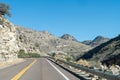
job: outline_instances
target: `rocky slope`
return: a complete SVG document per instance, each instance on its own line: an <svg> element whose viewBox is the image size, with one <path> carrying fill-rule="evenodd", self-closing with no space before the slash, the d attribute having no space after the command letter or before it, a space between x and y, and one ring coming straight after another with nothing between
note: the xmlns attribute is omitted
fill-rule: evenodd
<svg viewBox="0 0 120 80"><path fill-rule="evenodd" d="M110 38L106 38L102 36L97 36L94 40L90 41L92 40L88 40L81 42L84 44L88 45L92 47L95 47L99 45L108 41L109 39Z"/></svg>
<svg viewBox="0 0 120 80"><path fill-rule="evenodd" d="M120 35L112 39L107 42L102 44L99 46L98 46L95 48L89 51L81 57L79 58L88 59L89 59L97 61L103 61L104 62L108 60L109 61L111 61L111 64L120 64L120 57L119 59L120 55Z"/></svg>
<svg viewBox="0 0 120 80"><path fill-rule="evenodd" d="M67 53L71 55L75 54L78 55L76 54L81 54L89 50L90 49L92 48L81 43L75 42L77 41L66 40L53 36L52 34L46 31L36 31L29 29L21 27L16 26L17 31L17 35L19 44L19 48L22 49L23 49L27 52L33 52L43 54L41 53L45 54L43 53L49 53L55 51L62 51Z"/></svg>
<svg viewBox="0 0 120 80"><path fill-rule="evenodd" d="M77 41L77 39L76 39L72 36L69 34L65 34L61 36L61 39L72 41Z"/></svg>
<svg viewBox="0 0 120 80"><path fill-rule="evenodd" d="M16 30L13 24L7 20L4 16L0 15L0 61L4 61L5 60L9 61L14 59L17 58L17 53L19 49L17 44L16 35Z"/></svg>

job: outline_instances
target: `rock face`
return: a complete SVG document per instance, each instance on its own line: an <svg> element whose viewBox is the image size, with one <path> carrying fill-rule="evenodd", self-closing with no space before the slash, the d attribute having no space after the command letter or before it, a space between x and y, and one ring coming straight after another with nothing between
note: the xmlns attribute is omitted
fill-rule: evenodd
<svg viewBox="0 0 120 80"><path fill-rule="evenodd" d="M74 37L69 34L63 34L65 35L61 36L61 39L72 41L77 41Z"/></svg>
<svg viewBox="0 0 120 80"><path fill-rule="evenodd" d="M111 64L120 64L120 35L112 39L107 42L102 44L99 46L98 46L95 48L89 51L81 57L79 58L89 59L97 61L100 60L98 61L109 62Z"/></svg>
<svg viewBox="0 0 120 80"><path fill-rule="evenodd" d="M17 58L17 53L19 49L17 44L16 35L16 31L14 25L7 20L4 16L0 15L0 61L5 61L5 60L9 61L13 59Z"/></svg>
<svg viewBox="0 0 120 80"><path fill-rule="evenodd" d="M64 52L72 55L74 54L78 55L76 54L82 54L84 52L89 50L90 49L92 48L90 47L78 42L69 40L65 40L54 36L50 33L46 31L36 31L29 29L28 29L21 27L16 26L17 31L17 35L19 44L19 48L22 49L23 49L27 52L33 52L37 53L36 52L41 54L48 53L55 51L62 51Z"/></svg>
<svg viewBox="0 0 120 80"><path fill-rule="evenodd" d="M97 36L94 40L90 41L92 40L83 41L82 43L90 46L93 47L99 46L99 45L108 41L109 39L110 38L106 38L102 36Z"/></svg>

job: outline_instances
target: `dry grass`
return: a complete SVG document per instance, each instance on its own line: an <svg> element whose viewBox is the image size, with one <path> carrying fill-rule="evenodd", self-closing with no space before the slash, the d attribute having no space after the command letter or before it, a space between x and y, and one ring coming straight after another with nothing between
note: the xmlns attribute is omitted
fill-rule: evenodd
<svg viewBox="0 0 120 80"><path fill-rule="evenodd" d="M100 69L102 64L100 63L102 62L96 61L89 61L81 59L76 63L82 65L83 66L92 67Z"/></svg>
<svg viewBox="0 0 120 80"><path fill-rule="evenodd" d="M76 63L81 65L84 66L88 66L89 68L90 64L87 60L80 59L80 60Z"/></svg>

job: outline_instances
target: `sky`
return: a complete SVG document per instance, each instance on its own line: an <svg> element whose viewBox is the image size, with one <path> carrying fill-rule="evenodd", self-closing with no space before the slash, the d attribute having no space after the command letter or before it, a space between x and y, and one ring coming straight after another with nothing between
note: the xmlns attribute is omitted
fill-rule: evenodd
<svg viewBox="0 0 120 80"><path fill-rule="evenodd" d="M12 17L8 17L6 16L12 23L39 31L46 30L50 32L54 35L59 37L63 35L64 34L69 34L73 36L80 41L88 40L92 40L93 39L97 36L99 35L104 36L109 38L113 38L120 34L120 0L0 0L0 2L3 2L9 5L10 5L11 9L10 11L12 15Z"/></svg>

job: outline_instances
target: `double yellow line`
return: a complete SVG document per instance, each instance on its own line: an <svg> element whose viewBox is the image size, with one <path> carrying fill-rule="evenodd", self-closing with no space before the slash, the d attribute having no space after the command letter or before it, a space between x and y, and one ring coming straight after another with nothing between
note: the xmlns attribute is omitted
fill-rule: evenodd
<svg viewBox="0 0 120 80"><path fill-rule="evenodd" d="M35 60L25 68L14 77L10 80L18 80L29 68L38 60Z"/></svg>

